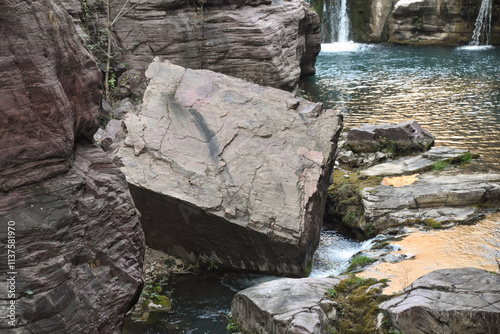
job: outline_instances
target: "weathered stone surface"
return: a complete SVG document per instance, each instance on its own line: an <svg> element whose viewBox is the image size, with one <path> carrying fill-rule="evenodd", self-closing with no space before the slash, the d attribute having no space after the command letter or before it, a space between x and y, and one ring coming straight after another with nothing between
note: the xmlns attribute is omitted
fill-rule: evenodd
<svg viewBox="0 0 500 334"><path fill-rule="evenodd" d="M378 233L389 227L406 224L427 219L432 219L438 222L465 222L476 218L477 208L472 206L490 201L500 201L500 174L476 174L442 175L428 174L419 176L417 181L409 185L401 187L385 186L381 185L374 188L365 188L362 192L365 221L372 224Z"/></svg>
<svg viewBox="0 0 500 334"><path fill-rule="evenodd" d="M347 143L354 152L373 152L380 151L382 148L387 147L399 152L410 152L416 150L425 151L433 144L435 137L428 131L424 129L414 120L410 120L396 124L392 124L388 123L375 125L365 124L358 128L353 128L348 132L347 139Z"/></svg>
<svg viewBox="0 0 500 334"><path fill-rule="evenodd" d="M204 70L190 70L168 63L151 63L146 73L151 79L139 115L129 114L125 120L128 133L125 144L118 153L138 209L143 213L143 224L148 245L200 263L214 262L221 269L229 268L278 274L304 276L309 269L313 253L318 244L329 178L333 167L333 158L341 125L340 114L322 110L321 104L315 104L286 92L249 83L243 80Z"/></svg>
<svg viewBox="0 0 500 334"><path fill-rule="evenodd" d="M395 297L380 305L386 316L390 317L395 327L407 334L441 333L446 334L459 334L494 333L500 328L500 275L474 268L439 269L418 279L407 289L403 295Z"/></svg>
<svg viewBox="0 0 500 334"><path fill-rule="evenodd" d="M263 0L213 0L204 2L172 0L131 0L126 8L137 5L113 25L117 54L132 68L147 67L155 56L170 60L175 64L192 69L208 69L255 82L261 84L290 90L294 88L301 74L313 76L316 57L320 50L321 37L318 14L308 9L308 5L302 0L279 1ZM126 0L113 1L114 7L112 18L119 12ZM95 10L104 18L99 22L105 22L103 7L95 2Z"/></svg>
<svg viewBox="0 0 500 334"><path fill-rule="evenodd" d="M66 174L35 184L0 193L0 252L7 255L8 245L7 226L15 227L15 268L7 269L7 260L0 262L1 282L7 281L7 272L15 271L15 311L14 327L8 323L11 319L7 318L10 301L6 284L0 284L0 332L8 333L120 333L125 313L131 308L138 297L142 283L142 266L144 246L144 238L139 221L139 215L130 196L124 176L101 149L88 144L77 144L74 165Z"/></svg>
<svg viewBox="0 0 500 334"><path fill-rule="evenodd" d="M56 2L51 0L35 1L7 1L2 1L0 16L0 119L0 189L10 189L40 181L69 170L75 139L85 138L91 139L98 126L98 120L101 97L100 84L101 76L91 55L82 45L69 16Z"/></svg>
<svg viewBox="0 0 500 334"><path fill-rule="evenodd" d="M333 302L326 297L326 293L341 281L337 278L312 278L294 279L286 278L260 284L237 293L233 299L231 307L232 316L247 332L252 333L325 333L330 324L336 317L336 312Z"/></svg>
<svg viewBox="0 0 500 334"><path fill-rule="evenodd" d="M429 151L419 155L411 157L404 157L397 160L376 165L368 168L360 172L360 177L383 176L391 176L416 173L430 170L432 165L436 162L442 160L449 161L460 160L461 155L462 156L469 151L450 147L432 147Z"/></svg>
<svg viewBox="0 0 500 334"><path fill-rule="evenodd" d="M447 0L400 0L395 5L392 15L389 42L409 44L450 44L454 45L461 44L466 44L471 41L472 34L482 0L463 1ZM497 44L500 40L500 28L498 24L498 18L500 8L499 4L495 4L493 12L493 33L492 40Z"/></svg>

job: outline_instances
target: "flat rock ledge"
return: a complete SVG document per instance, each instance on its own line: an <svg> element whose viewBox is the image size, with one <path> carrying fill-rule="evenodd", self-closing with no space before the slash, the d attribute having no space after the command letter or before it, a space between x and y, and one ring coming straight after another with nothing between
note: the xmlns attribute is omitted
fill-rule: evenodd
<svg viewBox="0 0 500 334"><path fill-rule="evenodd" d="M307 275L314 251L318 245L329 178L332 171L337 139L342 126L341 115L324 109L320 103L313 103L287 92L272 88L268 88L206 70L191 70L165 62L153 62L145 73L150 80L139 115L129 114L125 120L128 133L124 145L118 152L122 170L127 177L135 203L143 215L142 222L148 245L194 262L215 264L221 269L227 269L299 276Z"/></svg>
<svg viewBox="0 0 500 334"><path fill-rule="evenodd" d="M459 161L461 156L469 152L467 150L449 147L433 147L427 152L411 157L403 157L397 160L376 165L368 168L360 172L360 177L383 176L391 176L418 173L431 170L433 164L439 161Z"/></svg>
<svg viewBox="0 0 500 334"><path fill-rule="evenodd" d="M391 318L394 326L406 334L424 334L431 333L456 334L497 333L500 328L500 275L473 268L461 268L436 270L418 279L401 295L379 305L386 316Z"/></svg>
<svg viewBox="0 0 500 334"><path fill-rule="evenodd" d="M334 288L341 280L337 278L307 278L297 279L285 278L264 283L244 290L234 296L231 307L231 314L238 324L248 333L290 333L325 333L330 324L336 317L335 303L327 297L327 290Z"/></svg>
<svg viewBox="0 0 500 334"><path fill-rule="evenodd" d="M375 187L364 188L361 194L366 224L372 223L376 231L383 231L392 226L407 225L412 222L430 220L438 222L467 222L477 218L478 206L485 203L500 201L500 174L473 174L443 175L431 174L419 175L417 181L409 185L398 187L380 185Z"/></svg>

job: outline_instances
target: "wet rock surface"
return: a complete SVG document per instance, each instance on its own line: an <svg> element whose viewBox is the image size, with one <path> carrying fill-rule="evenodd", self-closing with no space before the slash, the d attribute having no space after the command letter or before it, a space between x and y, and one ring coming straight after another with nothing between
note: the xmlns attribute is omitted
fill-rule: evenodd
<svg viewBox="0 0 500 334"><path fill-rule="evenodd" d="M238 324L248 332L263 333L323 333L336 318L336 311L334 302L327 298L327 289L333 289L341 280L337 278L316 278L294 279L286 278L260 284L254 287L246 289L235 295L231 307L231 313Z"/></svg>
<svg viewBox="0 0 500 334"><path fill-rule="evenodd" d="M312 103L286 92L253 84L210 71L190 70L168 63L152 63L146 73L151 79L139 115L129 114L125 120L128 133L125 144L118 153L137 206L143 214L143 223L148 245L186 259L207 264L214 263L221 269L232 269L301 276L306 274L319 240L327 187L332 168L336 142L341 126L340 116L332 111L323 111L321 104Z"/></svg>
<svg viewBox="0 0 500 334"><path fill-rule="evenodd" d="M416 280L401 296L395 297L380 305L386 316L390 317L396 328L409 334L438 333L470 334L477 333L488 333L495 332L500 326L500 275L475 268L460 268L436 270Z"/></svg>
<svg viewBox="0 0 500 334"><path fill-rule="evenodd" d="M15 222L16 319L14 327L7 323L9 302L7 284L0 285L0 326L2 333L120 333L125 314L138 298L142 284L142 269L144 236L139 221L139 214L136 210L123 175L101 149L89 144L78 144L74 153L75 158L73 167L63 175L5 193L0 192L0 225L6 227L9 221ZM0 235L0 250L7 255L7 228ZM6 279L6 261L1 264L2 280Z"/></svg>

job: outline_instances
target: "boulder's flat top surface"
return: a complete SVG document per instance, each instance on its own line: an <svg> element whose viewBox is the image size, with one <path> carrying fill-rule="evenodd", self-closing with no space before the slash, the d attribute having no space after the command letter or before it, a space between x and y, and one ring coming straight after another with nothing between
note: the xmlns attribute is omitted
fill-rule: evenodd
<svg viewBox="0 0 500 334"><path fill-rule="evenodd" d="M243 224L252 224L257 228L269 228L286 233L296 233L303 222L304 210L317 187L320 176L327 163L332 152L332 139L339 126L339 116L331 111L321 112L321 105L312 103L286 92L253 84L209 71L191 70L166 63L153 63L146 73L151 79L139 117L131 113L125 121L128 131L126 146L121 149L119 155L124 165L122 169L131 183L186 202L195 203L199 207Z"/></svg>

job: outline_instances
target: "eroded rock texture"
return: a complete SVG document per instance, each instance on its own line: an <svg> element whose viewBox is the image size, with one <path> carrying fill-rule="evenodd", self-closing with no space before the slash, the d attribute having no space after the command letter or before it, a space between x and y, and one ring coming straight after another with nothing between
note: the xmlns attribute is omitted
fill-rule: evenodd
<svg viewBox="0 0 500 334"><path fill-rule="evenodd" d="M0 19L0 104L0 189L8 189L40 181L68 170L70 166L75 139L85 138L90 139L97 129L101 95L100 86L101 76L90 53L83 47L69 17L62 8L52 1L19 1L3 0L1 4Z"/></svg>
<svg viewBox="0 0 500 334"><path fill-rule="evenodd" d="M432 272L416 280L410 287L406 289L403 295L396 297L380 305L385 314L390 317L396 328L408 334L440 333L447 334L461 334L496 333L500 327L500 275L473 268L461 268L457 269L443 269Z"/></svg>
<svg viewBox="0 0 500 334"><path fill-rule="evenodd" d="M285 278L260 284L237 293L233 299L231 307L231 314L241 327L245 328L245 332L256 333L303 333L326 333L326 330L336 318L335 303L327 297L327 291L334 288L341 280L337 278L311 278L295 279Z"/></svg>
<svg viewBox="0 0 500 334"><path fill-rule="evenodd" d="M0 285L0 328L3 333L110 333L120 333L125 313L133 306L142 286L143 234L139 221L139 215L135 207L122 174L101 149L88 144L78 144L75 153L75 162L69 172L42 182L5 193L0 193L0 251L7 255L7 228L9 220L14 222L15 233L16 311L15 330L8 323L7 313L10 300L6 284ZM2 281L6 281L7 264L6 260L0 264Z"/></svg>
<svg viewBox="0 0 500 334"><path fill-rule="evenodd" d="M53 0L23 1L0 0L0 251L2 258L0 267L0 332L8 333L119 333L126 313L136 299L142 285L142 269L144 238L139 222L139 214L135 208L123 175L101 149L85 143L97 129L101 96L100 85L101 76L92 57L81 44L69 17ZM8 263L6 254L15 255Z"/></svg>
<svg viewBox="0 0 500 334"><path fill-rule="evenodd" d="M318 16L314 11L310 11L306 3L300 0L282 1L261 0L231 1L214 0L199 2L191 0L150 0L146 1L132 0L125 8L133 8L117 21L113 27L116 46L121 48L118 52L131 68L147 67L155 56L170 60L175 64L194 69L208 69L262 84L292 90L301 75L313 75L316 57L320 49L321 35ZM88 1L88 5L102 17L100 22L104 22L104 10L98 2ZM115 17L126 0L114 1L112 17ZM72 1L66 0L66 6L75 16L76 6ZM82 11L79 15L89 21L96 21L92 15L86 17Z"/></svg>
<svg viewBox="0 0 500 334"><path fill-rule="evenodd" d="M401 187L396 187L380 185L373 188L365 188L362 192L364 216L367 223L372 223L376 231L380 232L389 227L403 225L428 219L440 222L467 222L477 218L478 206L490 202L498 202L500 198L500 174L478 174L444 175L427 174L418 176L417 182Z"/></svg>
<svg viewBox="0 0 500 334"><path fill-rule="evenodd" d="M432 44L468 44L471 40L472 34L481 4L481 0L460 1L452 0L400 0L395 5L391 20L390 36L389 41L397 43ZM493 35L491 41L498 44L500 40L500 27L497 22L500 14L500 8L498 4L495 4L493 10L492 25L493 23Z"/></svg>
<svg viewBox="0 0 500 334"><path fill-rule="evenodd" d="M125 144L118 154L137 206L142 214L147 243L151 246L194 261L217 264L220 269L228 268L277 274L303 276L309 271L313 253L318 244L328 183L333 166L333 158L341 125L340 116L332 111L324 111L321 104L313 103L281 90L261 86L206 70L190 70L168 63L154 62L145 74L151 79L139 115L129 114L125 121L128 132Z"/></svg>

